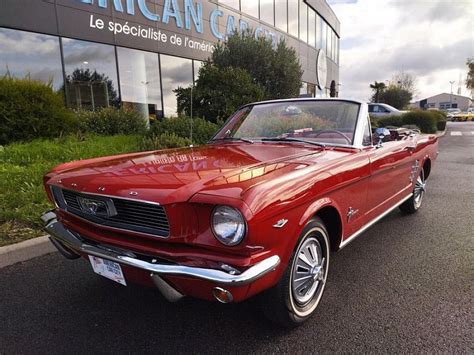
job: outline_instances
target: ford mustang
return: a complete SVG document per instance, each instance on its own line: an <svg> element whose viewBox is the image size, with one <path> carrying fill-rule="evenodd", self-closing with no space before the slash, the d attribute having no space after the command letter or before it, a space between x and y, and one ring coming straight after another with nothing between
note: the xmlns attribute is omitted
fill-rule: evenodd
<svg viewBox="0 0 474 355"><path fill-rule="evenodd" d="M257 295L263 311L271 320L285 326L294 326L302 323L312 315L320 302L328 277L331 253L343 248L379 220L398 207L406 214L416 212L422 205L426 183L438 153L438 138L407 129L371 128L367 104L351 100L306 98L253 103L240 108L206 145L195 147L138 153L71 162L56 167L44 177L46 191L55 208L41 216L52 243L68 259L85 258L96 273L124 285L138 283L157 288L168 301L176 301L186 296L225 303L242 301Z"/></svg>

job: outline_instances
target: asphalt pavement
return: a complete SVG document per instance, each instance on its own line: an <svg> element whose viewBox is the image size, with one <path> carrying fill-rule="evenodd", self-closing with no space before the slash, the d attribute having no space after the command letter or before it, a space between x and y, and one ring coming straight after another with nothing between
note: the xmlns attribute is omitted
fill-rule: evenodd
<svg viewBox="0 0 474 355"><path fill-rule="evenodd" d="M118 352L177 353L262 353L277 352L306 353L335 352L453 352L470 353L474 352L473 305L474 265L473 248L474 226L474 123L448 123L448 132L440 141L440 155L429 178L423 208L416 215L402 216L397 209L333 257L326 292L316 313L305 325L293 330L283 330L267 322L252 302L233 305L224 305L189 299L170 305L155 290L134 286L123 287L94 274L86 261L68 261L57 253L0 270L0 354L33 353L107 353Z"/></svg>

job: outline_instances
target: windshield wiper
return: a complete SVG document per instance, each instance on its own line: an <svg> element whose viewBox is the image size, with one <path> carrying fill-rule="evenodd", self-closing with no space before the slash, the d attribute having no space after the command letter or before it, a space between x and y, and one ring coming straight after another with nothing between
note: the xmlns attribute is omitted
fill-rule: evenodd
<svg viewBox="0 0 474 355"><path fill-rule="evenodd" d="M278 138L277 137L273 138L262 138L261 141L272 141L276 142L280 141L283 142L287 141L292 142L297 142L309 144L318 146L324 149L327 146L324 144L315 142L302 139L287 137L282 137Z"/></svg>
<svg viewBox="0 0 474 355"><path fill-rule="evenodd" d="M241 141L253 144L254 142L255 141L246 138L232 137L224 137L222 138L218 138L210 140L213 141L219 141L223 140L232 141Z"/></svg>

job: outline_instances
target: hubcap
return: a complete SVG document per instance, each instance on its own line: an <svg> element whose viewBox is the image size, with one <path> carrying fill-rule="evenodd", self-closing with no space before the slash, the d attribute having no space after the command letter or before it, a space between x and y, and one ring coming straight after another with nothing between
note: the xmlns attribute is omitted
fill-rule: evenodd
<svg viewBox="0 0 474 355"><path fill-rule="evenodd" d="M418 208L421 206L422 201L424 193L426 188L426 184L424 180L424 174L422 170L416 181L414 191L414 199L415 207Z"/></svg>
<svg viewBox="0 0 474 355"><path fill-rule="evenodd" d="M308 238L301 246L297 252L297 259L294 264L292 272L292 293L296 303L300 306L304 306L312 300L314 296L321 288L325 280L325 260L320 243L316 238Z"/></svg>

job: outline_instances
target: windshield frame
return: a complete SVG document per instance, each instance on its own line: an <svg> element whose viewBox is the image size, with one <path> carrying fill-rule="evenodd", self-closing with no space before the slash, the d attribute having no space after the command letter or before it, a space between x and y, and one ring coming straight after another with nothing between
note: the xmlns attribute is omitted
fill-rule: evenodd
<svg viewBox="0 0 474 355"><path fill-rule="evenodd" d="M368 147L363 145L363 137L366 121L367 123L368 111L368 107L367 103L355 100L335 98L297 98L293 99L271 100L247 104L242 106L226 120L221 129L213 136L209 142L220 140L222 135L232 127L234 126L236 120L239 120L239 114L246 108L254 107L258 105L272 104L275 103L306 102L310 101L317 102L328 102L326 101L334 102L351 103L359 105L358 111L352 144L324 143L325 146L341 147L362 149Z"/></svg>

